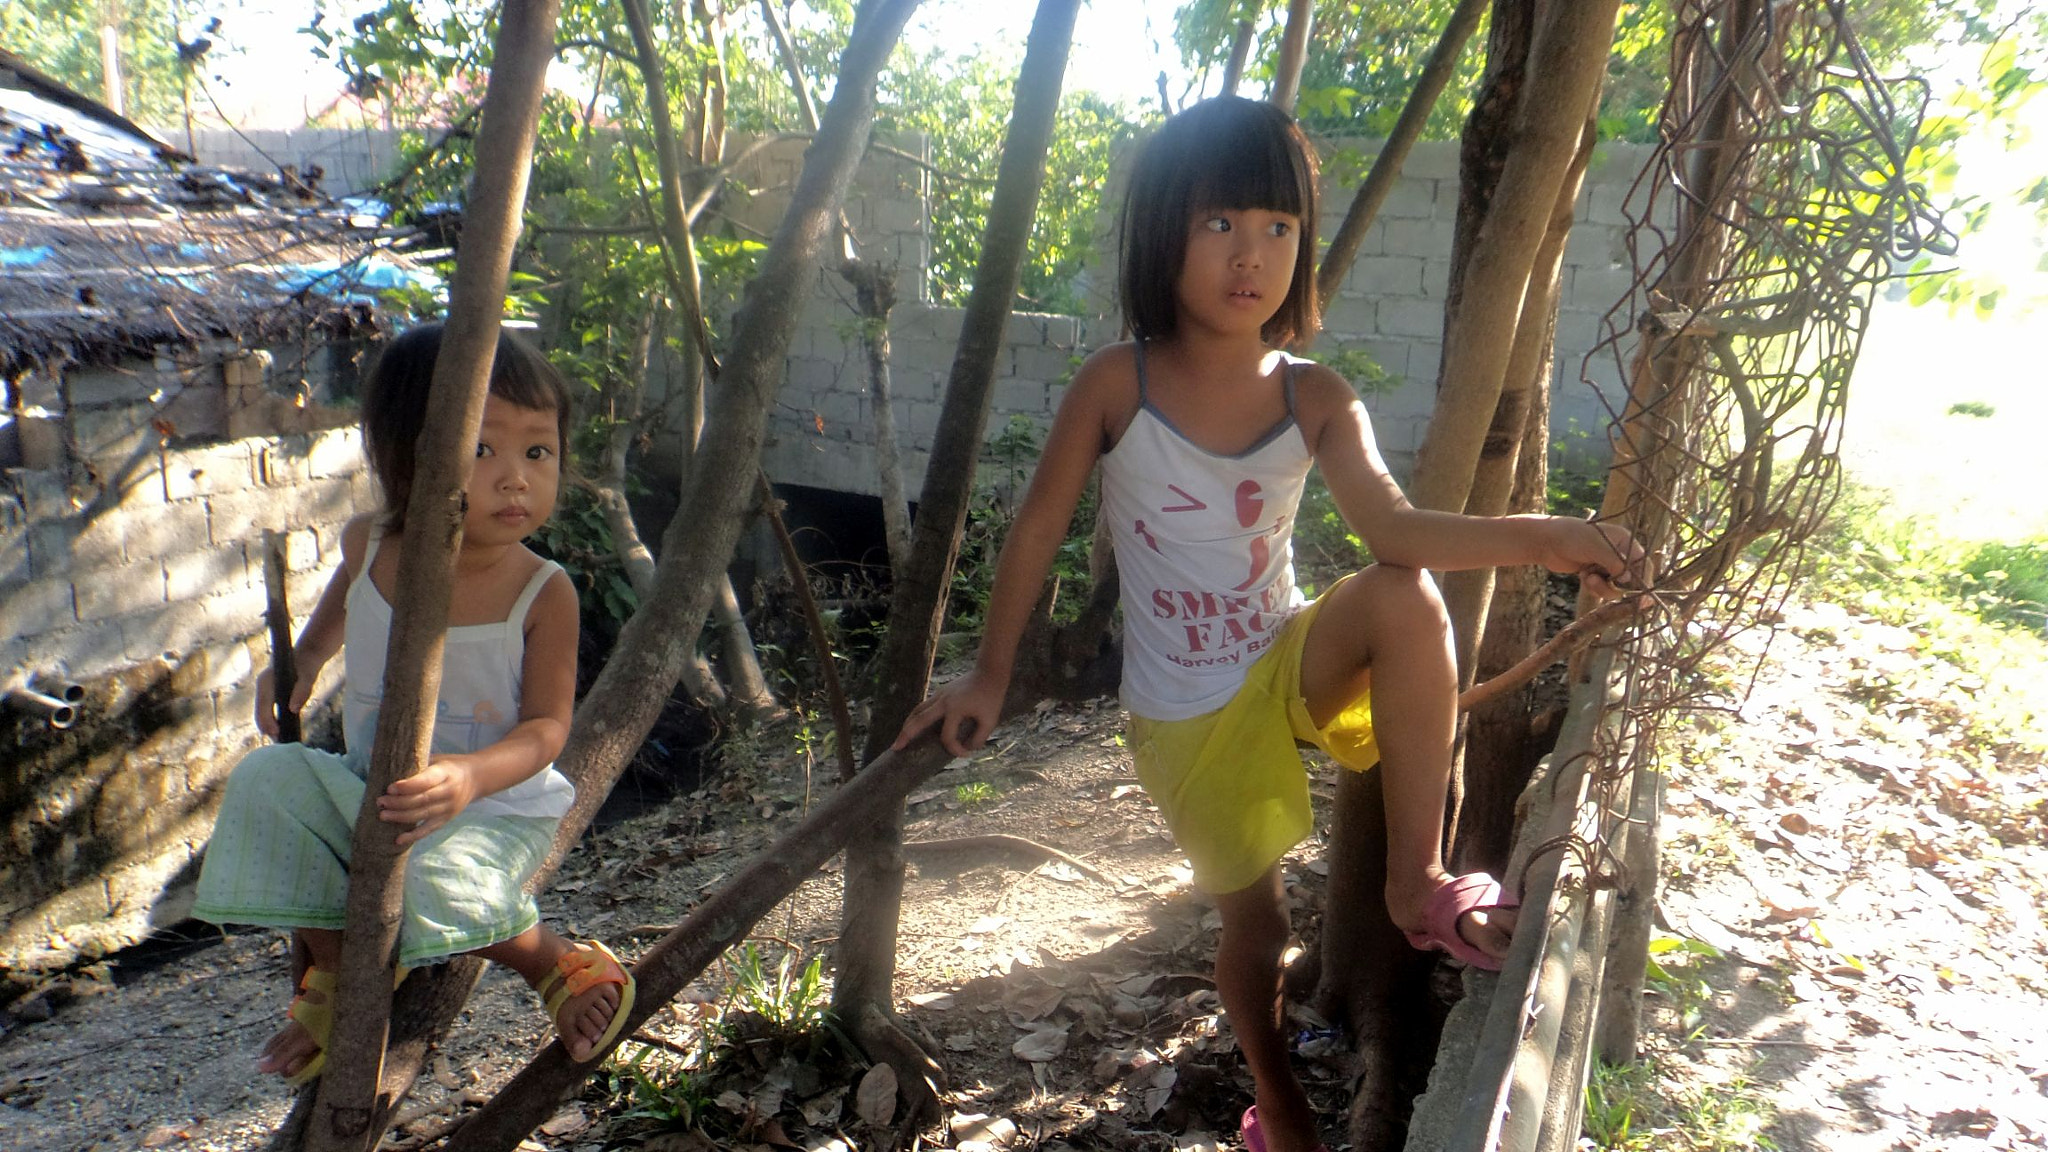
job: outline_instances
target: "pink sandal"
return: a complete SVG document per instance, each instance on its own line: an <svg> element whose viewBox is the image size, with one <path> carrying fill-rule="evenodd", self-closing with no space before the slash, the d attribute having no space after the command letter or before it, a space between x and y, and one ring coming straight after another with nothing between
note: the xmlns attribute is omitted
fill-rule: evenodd
<svg viewBox="0 0 2048 1152"><path fill-rule="evenodd" d="M1485 971L1498 972L1502 963L1464 939L1458 930L1458 920L1468 912L1484 909L1508 909L1520 907L1519 901L1505 894L1499 882L1486 873L1471 873L1450 878L1436 888L1425 906L1423 931L1404 933L1411 946L1422 951L1440 950L1465 963Z"/></svg>
<svg viewBox="0 0 2048 1152"><path fill-rule="evenodd" d="M1241 1119L1241 1136L1248 1152L1266 1152L1266 1145L1254 1105L1246 1110ZM1313 1152L1328 1152L1327 1146L1318 1143Z"/></svg>

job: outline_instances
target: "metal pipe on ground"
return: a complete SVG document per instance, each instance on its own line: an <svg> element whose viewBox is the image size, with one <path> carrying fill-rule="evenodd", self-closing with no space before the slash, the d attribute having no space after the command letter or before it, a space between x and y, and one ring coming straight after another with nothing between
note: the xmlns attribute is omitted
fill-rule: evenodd
<svg viewBox="0 0 2048 1152"><path fill-rule="evenodd" d="M82 685L69 682L59 682L52 684L47 692L38 689L30 682L8 689L5 699L8 706L29 716L40 718L52 729L61 730L71 728L78 718L78 704L84 700L85 691Z"/></svg>

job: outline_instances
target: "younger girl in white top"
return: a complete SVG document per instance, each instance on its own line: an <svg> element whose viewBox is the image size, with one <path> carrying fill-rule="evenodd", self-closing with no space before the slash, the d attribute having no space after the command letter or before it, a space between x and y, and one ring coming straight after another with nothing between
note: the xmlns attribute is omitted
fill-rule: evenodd
<svg viewBox="0 0 2048 1152"><path fill-rule="evenodd" d="M470 952L511 966L539 991L571 1058L584 1060L615 1036L632 1004L633 979L604 945L574 946L542 924L524 884L546 857L574 789L550 764L565 743L572 711L579 623L576 594L566 574L522 544L551 514L558 492L569 419L567 387L538 351L505 330L496 350L465 509L429 763L377 799L380 819L406 827L397 842L408 846L399 951L402 970ZM300 710L319 671L339 650L345 654L344 756L287 743L255 749L234 769L202 868L195 915L215 921L291 928L306 962L285 1025L264 1047L257 1067L302 1085L323 1069L345 916L349 853L379 711L392 603L406 592L396 582L404 518L442 327L427 324L393 340L366 380L362 402L366 449L383 493L384 512L351 520L341 533L342 560L293 649L300 674L290 707ZM257 724L275 737L273 678L267 670L258 681Z"/></svg>
<svg viewBox="0 0 2048 1152"><path fill-rule="evenodd" d="M1619 529L1548 516L1482 518L1416 509L1402 495L1377 452L1363 404L1338 374L1277 350L1312 336L1319 319L1314 293L1316 156L1292 119L1271 105L1227 96L1195 105L1166 122L1135 163L1123 219L1122 305L1135 340L1092 355L1067 390L999 561L977 665L914 711L896 745L937 724L946 748L961 756L984 743L1000 712L1020 636L1084 485L1099 460L1118 563L1125 635L1123 694L1136 769L1222 916L1215 983L1257 1087L1242 1127L1252 1152L1305 1152L1317 1144L1313 1111L1290 1069L1280 1022L1280 960L1289 930L1277 860L1310 832L1309 795L1295 740L1313 741L1355 771L1380 765L1387 813L1387 913L1413 944L1497 968L1513 926L1512 903L1489 876L1447 876L1439 849L1455 729L1457 682L1448 619L1428 571L1539 563L1603 591L1638 561L1636 545ZM1378 561L1306 603L1291 570L1291 527L1309 466L1318 467L1341 512Z"/></svg>

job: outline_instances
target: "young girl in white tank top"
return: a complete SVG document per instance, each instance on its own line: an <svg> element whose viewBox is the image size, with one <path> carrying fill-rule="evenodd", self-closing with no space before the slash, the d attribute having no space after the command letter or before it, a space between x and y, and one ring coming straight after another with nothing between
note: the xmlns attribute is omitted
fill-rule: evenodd
<svg viewBox="0 0 2048 1152"><path fill-rule="evenodd" d="M1315 334L1316 155L1291 118L1271 105L1227 96L1196 104L1169 120L1139 155L1123 214L1121 299L1134 340L1092 355L1067 390L999 561L976 666L912 712L896 745L933 726L956 756L982 746L996 723L1022 632L1081 492L1098 461L1118 563L1125 636L1123 694L1136 770L1222 916L1215 985L1255 1082L1255 1105L1243 1114L1243 1137L1253 1152L1306 1152L1317 1145L1315 1116L1290 1068L1280 1018L1280 958L1290 932L1277 861L1311 831L1307 782L1295 741L1313 741L1350 769L1383 772L1387 835L1387 913L1414 945L1496 968L1513 929L1513 901L1490 876L1446 874L1439 850L1454 736L1457 684L1447 614L1428 571L1535 563L1578 574L1603 595L1641 556L1618 528L1547 516L1480 518L1420 510L1408 504L1379 457L1363 405L1336 373L1278 350ZM1290 534L1305 475L1312 464L1378 562L1306 602L1294 580Z"/></svg>
<svg viewBox="0 0 2048 1152"><path fill-rule="evenodd" d="M396 839L410 848L405 867L399 949L401 971L469 952L512 966L536 988L572 1059L587 1060L616 1037L634 1001L633 977L603 944L573 945L543 925L525 883L545 859L575 791L551 764L565 742L573 705L578 626L577 596L564 572L522 544L550 515L558 492L568 417L567 387L536 350L505 331L497 347L465 509L428 765L377 798L380 818L405 829ZM352 519L341 534L342 561L293 648L300 675L288 709L300 711L320 670L339 651L344 655L344 755L286 743L254 749L232 771L199 880L195 916L212 921L290 928L305 960L284 1026L266 1043L256 1066L299 1086L321 1074L332 1021L353 836L380 706L397 573L398 547L441 329L430 324L400 335L381 355L362 394L365 445L385 499L382 515ZM278 735L273 684L268 670L258 680L257 722L265 734Z"/></svg>

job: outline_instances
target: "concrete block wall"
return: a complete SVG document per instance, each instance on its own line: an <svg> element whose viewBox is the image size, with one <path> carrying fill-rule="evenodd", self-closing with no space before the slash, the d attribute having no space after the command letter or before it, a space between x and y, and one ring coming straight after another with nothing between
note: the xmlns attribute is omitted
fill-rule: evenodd
<svg viewBox="0 0 2048 1152"><path fill-rule="evenodd" d="M206 165L237 171L269 174L288 164L303 172L310 164L323 168L322 189L335 196L363 192L389 176L402 155L400 132L381 128L315 128L239 130L217 127L196 129L191 142L199 160Z"/></svg>
<svg viewBox="0 0 2048 1152"><path fill-rule="evenodd" d="M0 713L0 983L136 942L150 927L182 918L198 853L210 834L220 784L243 751L255 744L253 675L268 662L263 569L266 532L285 536L290 604L303 623L339 559L340 526L377 499L353 427L318 427L350 416L284 395L302 389L325 391L326 381L269 375L273 358L213 344L149 359L51 374L19 385L18 400L37 390L36 418L52 432L33 460L18 456L0 471L0 685L74 683L85 689L75 726L61 731L15 710ZM258 435L225 436L226 425L281 415Z"/></svg>
<svg viewBox="0 0 2048 1152"><path fill-rule="evenodd" d="M1400 474L1410 468L1433 409L1458 198L1458 151L1455 142L1425 142L1414 147L1335 298L1325 302L1325 331L1311 355L1336 350L1365 352L1388 374L1386 385L1367 400L1380 446ZM1630 292L1632 274L1624 245L1628 224L1622 212L1623 199L1652 152L1646 145L1606 144L1597 148L1578 201L1578 213L1564 257L1551 418L1555 435L1576 426L1590 431L1605 426L1608 400L1617 399L1618 372L1612 357L1586 358L1603 336L1601 318ZM1333 237L1348 203L1349 189L1324 186L1323 239ZM1371 156L1377 143L1356 144Z"/></svg>
<svg viewBox="0 0 2048 1152"><path fill-rule="evenodd" d="M1407 475L1433 409L1458 192L1456 143L1431 141L1413 149L1338 294L1326 303L1325 330L1311 355L1363 351L1386 373L1386 380L1367 396L1380 444L1397 474ZM788 373L771 426L764 464L777 482L872 494L875 490L872 427L862 353L850 330L850 292L823 276L788 356ZM1612 357L1586 358L1602 336L1601 318L1630 291L1622 200L1650 153L1646 147L1609 144L1597 150L1580 198L1578 219L1565 253L1552 414L1553 429L1562 437L1575 427L1595 433L1607 421L1607 402L1618 397L1618 366ZM924 304L922 263L912 276L909 255L929 248L908 230L888 235L889 250L904 253L902 300L891 323L895 417L908 485L916 491L960 325L960 310ZM987 431L994 437L1014 414L1046 421L1058 400L1058 386L1086 353L1118 337L1113 276L1103 275L1092 288L1090 317L1017 315L1006 332ZM853 202L864 220L922 221L923 201L909 201L917 181L878 181L864 168ZM1113 224L1121 177L1114 177L1098 234L1100 268L1115 268ZM1352 188L1324 187L1324 239L1335 232ZM765 191L753 207L766 221L779 211L781 199ZM1377 143L1354 144L1370 156Z"/></svg>

